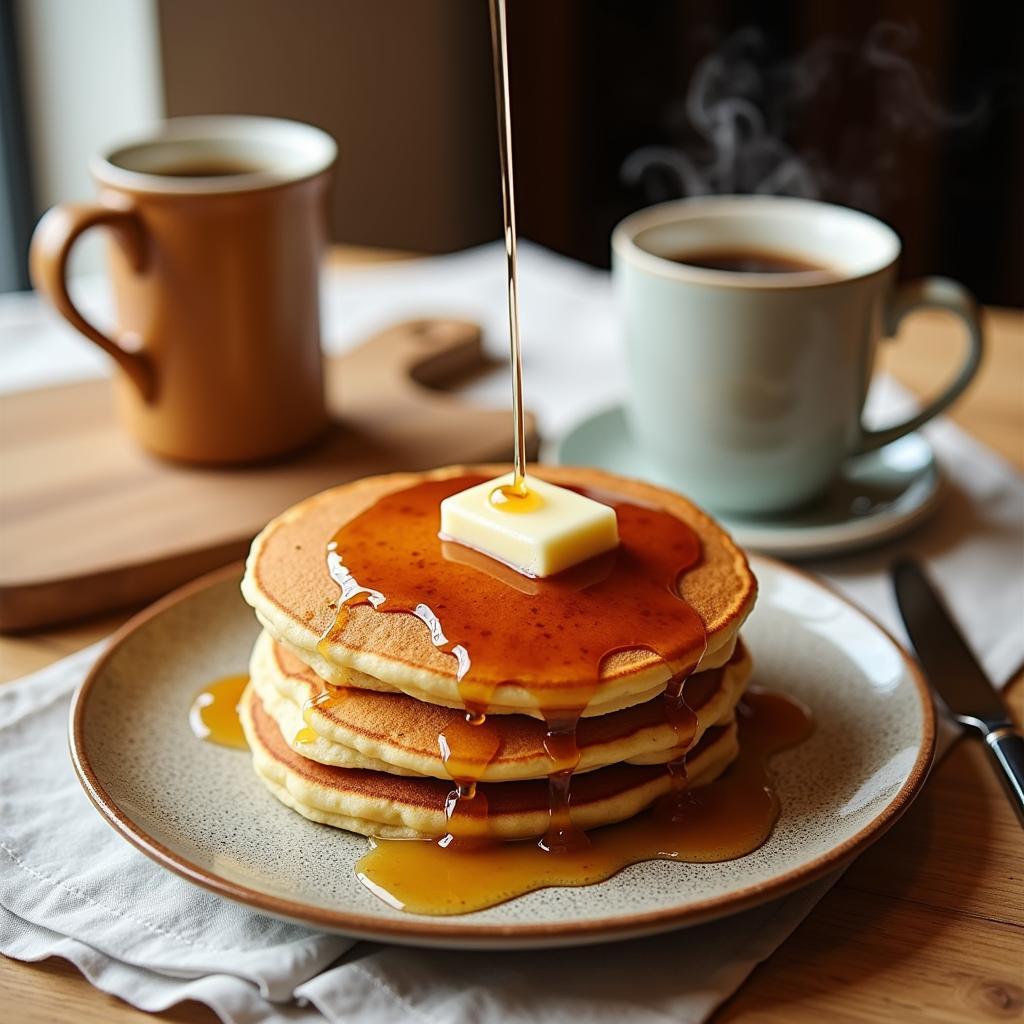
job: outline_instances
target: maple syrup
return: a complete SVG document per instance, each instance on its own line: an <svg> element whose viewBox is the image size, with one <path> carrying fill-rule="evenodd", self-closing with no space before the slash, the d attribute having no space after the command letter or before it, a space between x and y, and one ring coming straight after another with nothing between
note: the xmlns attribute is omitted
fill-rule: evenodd
<svg viewBox="0 0 1024 1024"><path fill-rule="evenodd" d="M503 512L514 514L530 513L536 511L543 506L543 500L536 491L529 490L524 478L517 487L515 483L498 487L491 493L489 499L491 504Z"/></svg>
<svg viewBox="0 0 1024 1024"><path fill-rule="evenodd" d="M506 498L524 497L527 493L525 423L523 403L522 361L520 340L517 259L517 239L510 98L509 91L507 31L505 0L490 0L490 16L501 178L507 270L508 313L512 370L514 446L514 471L512 487L503 488Z"/></svg>
<svg viewBox="0 0 1024 1024"><path fill-rule="evenodd" d="M449 832L456 837L486 833L486 798L475 784L498 751L496 732L481 728L498 687L511 681L529 690L548 726L545 744L550 760L551 826L540 844L551 851L586 845L587 839L570 821L571 776L580 758L575 736L577 721L599 686L602 664L612 653L644 648L663 662L671 679L664 701L680 747L691 744L698 720L686 702L684 681L706 650L704 621L680 595L677 582L701 557L700 539L689 525L662 509L638 505L605 493L582 492L615 508L620 540L618 548L551 577L529 580L527 585L509 585L514 570L438 537L441 500L483 481L483 477L467 476L425 481L385 496L340 528L328 545L328 571L342 589L335 620L320 642L321 652L329 658L331 643L342 638L349 611L354 604L367 603L379 614L402 612L419 617L435 646L450 655L467 718L438 736L439 750L456 785L449 806Z"/></svg>
<svg viewBox="0 0 1024 1024"><path fill-rule="evenodd" d="M250 678L244 673L221 678L207 685L196 696L189 710L189 722L193 732L199 738L224 746L244 749L248 747L238 716L238 704Z"/></svg>
<svg viewBox="0 0 1024 1024"><path fill-rule="evenodd" d="M440 501L484 480L484 476L470 475L424 480L385 496L341 527L328 544L327 570L341 589L336 617L320 642L324 655L344 630L351 607L368 603L378 613L406 612L421 619L433 644L453 657L452 666L467 706L485 711L500 683L514 682L530 690L540 711L565 714L582 711L597 686L599 664L614 652L645 647L667 664L675 678L692 667L703 654L706 640L703 621L677 591L680 577L699 563L702 549L699 537L687 523L663 509L636 504L615 495L581 488L580 492L615 508L621 544L615 549L549 578L521 579L523 586L509 586L508 577L520 575L498 562L438 538Z"/></svg>
<svg viewBox="0 0 1024 1024"><path fill-rule="evenodd" d="M572 846L551 855L530 841L486 844L450 842L445 845L422 840L371 840L371 848L356 865L357 876L369 889L396 908L420 914L449 915L478 911L535 890L552 886L583 886L603 881L630 864L656 859L703 863L730 860L750 852L765 842L779 815L779 803L766 767L769 757L806 739L812 728L808 711L792 699L776 693L750 692L738 708L740 752L735 762L716 781L688 792L685 800L665 799L631 820L590 831L588 846Z"/></svg>

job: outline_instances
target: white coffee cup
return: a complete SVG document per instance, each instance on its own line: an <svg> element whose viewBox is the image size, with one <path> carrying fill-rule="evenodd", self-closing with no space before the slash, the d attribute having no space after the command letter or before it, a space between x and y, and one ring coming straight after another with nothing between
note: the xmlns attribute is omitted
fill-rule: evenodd
<svg viewBox="0 0 1024 1024"><path fill-rule="evenodd" d="M624 323L631 384L625 412L635 441L697 501L723 513L766 514L802 504L824 490L847 458L882 446L914 430L948 406L969 384L982 357L983 341L977 303L961 285L945 278L925 278L896 287L895 270L901 247L898 236L885 224L863 213L815 201L773 196L718 196L674 201L642 210L619 223L612 237L613 266ZM921 306L945 308L961 316L971 341L966 359L953 383L917 415L880 431L864 428L862 413L879 338L894 335L905 315ZM703 269L671 258L711 251L758 252L793 258L823 269L777 273Z"/></svg>

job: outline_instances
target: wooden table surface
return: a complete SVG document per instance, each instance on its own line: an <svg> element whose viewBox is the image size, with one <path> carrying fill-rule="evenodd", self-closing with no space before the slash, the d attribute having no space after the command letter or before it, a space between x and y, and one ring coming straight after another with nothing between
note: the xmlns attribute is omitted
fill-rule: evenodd
<svg viewBox="0 0 1024 1024"><path fill-rule="evenodd" d="M833 1021L957 1022L1024 1019L1024 836L978 742L963 740L945 757L906 816L852 867L781 948L762 965L716 1015L718 1021L810 1022ZM1024 313L988 310L989 353L977 382L951 415L957 423L1024 470ZM91 987L72 966L59 959L28 965L0 957L0 1019L33 1024L68 1021L102 1024L144 1020L148 1016ZM918 395L933 394L947 377L963 345L958 325L946 315L928 312L911 318L898 344L886 345L882 364ZM0 638L0 680L9 680L37 669L109 633L127 616L115 615L70 627L18 638ZM188 1002L158 1017L169 1021L208 1022L217 1019L205 1006ZM1008 692L1018 724L1024 717L1024 673L1017 674ZM339 249L331 258L344 265L384 258L387 254Z"/></svg>

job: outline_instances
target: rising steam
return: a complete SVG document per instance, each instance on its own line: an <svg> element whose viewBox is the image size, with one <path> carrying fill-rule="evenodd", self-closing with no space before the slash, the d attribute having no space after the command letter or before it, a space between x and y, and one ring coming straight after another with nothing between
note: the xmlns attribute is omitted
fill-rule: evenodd
<svg viewBox="0 0 1024 1024"><path fill-rule="evenodd" d="M917 40L913 30L903 25L882 21L869 32L860 46L830 37L822 38L795 60L770 63L762 33L749 27L734 34L696 65L686 96L668 106L666 121L675 145L645 146L629 155L620 169L626 185L644 187L649 201L714 193L761 193L832 199L870 210L878 208L882 194L894 185L898 149L909 141L928 140L938 132L969 129L983 124L989 111L985 96L965 110L947 111L938 103L921 72L907 55ZM864 89L869 114L864 123L836 125L830 152L798 151L791 140L797 120L815 104L826 106L848 89Z"/></svg>

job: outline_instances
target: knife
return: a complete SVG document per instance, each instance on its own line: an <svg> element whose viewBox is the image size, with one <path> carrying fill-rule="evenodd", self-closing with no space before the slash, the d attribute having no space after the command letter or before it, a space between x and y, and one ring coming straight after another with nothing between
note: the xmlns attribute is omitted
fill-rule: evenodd
<svg viewBox="0 0 1024 1024"><path fill-rule="evenodd" d="M1014 728L1003 702L978 663L934 588L917 563L907 560L893 564L891 573L900 612L920 662L931 683L958 722L980 733L1000 771L1009 796L1024 828L1024 736Z"/></svg>

